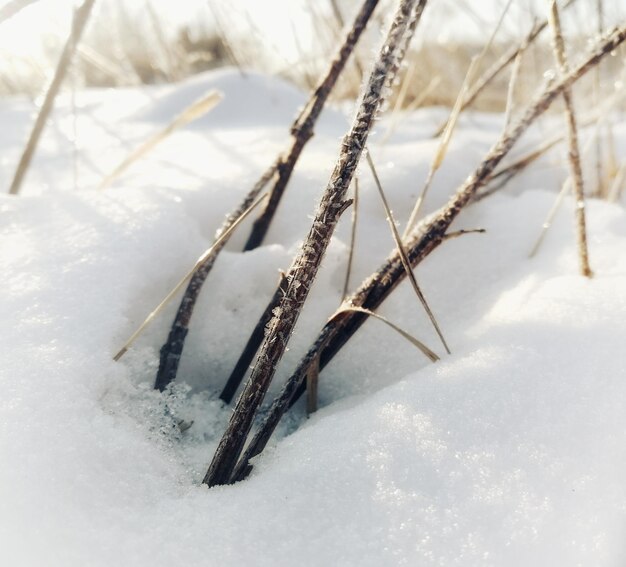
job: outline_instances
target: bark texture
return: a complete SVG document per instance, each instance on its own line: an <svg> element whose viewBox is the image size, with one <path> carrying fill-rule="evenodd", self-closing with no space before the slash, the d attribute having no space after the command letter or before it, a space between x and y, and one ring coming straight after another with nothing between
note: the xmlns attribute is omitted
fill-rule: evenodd
<svg viewBox="0 0 626 567"><path fill-rule="evenodd" d="M329 182L323 194L311 227L302 247L287 274L287 289L278 306L274 310L253 371L245 386L203 481L210 486L229 483L234 469L241 453L258 407L263 399L286 347L315 277L340 216L350 203L345 197L377 113L394 70L399 64L398 60L406 43L406 33L415 18L420 17L426 0L401 0L386 40L380 52L359 105L359 109L350 132L344 138L340 155Z"/></svg>

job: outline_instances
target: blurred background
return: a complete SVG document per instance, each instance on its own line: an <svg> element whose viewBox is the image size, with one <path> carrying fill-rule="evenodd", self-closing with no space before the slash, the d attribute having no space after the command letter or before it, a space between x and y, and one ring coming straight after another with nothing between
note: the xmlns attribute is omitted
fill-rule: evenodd
<svg viewBox="0 0 626 567"><path fill-rule="evenodd" d="M349 23L359 6L358 0L228 0L97 0L79 47L70 78L63 88L116 87L174 82L196 73L226 65L282 76L304 89L311 89L324 69L339 40L343 22ZM546 19L548 0L431 0L404 71L411 74L403 106L449 105L454 102L472 57L481 51L502 17L502 22L482 65L483 69L524 38L535 23ZM21 94L34 99L42 93L51 76L70 29L74 9L79 5L79 0L0 0L0 96ZM574 0L563 12L563 22L572 61L595 35L626 19L626 2L619 0ZM358 94L362 74L395 6L395 0L384 0L357 53L358 63L345 75L334 97L351 98ZM554 60L547 41L550 34L544 33L523 58L518 95L527 96L521 89L534 89ZM500 111L505 104L507 78L505 73L476 102L475 108ZM603 66L604 80L618 82L623 59L618 55Z"/></svg>

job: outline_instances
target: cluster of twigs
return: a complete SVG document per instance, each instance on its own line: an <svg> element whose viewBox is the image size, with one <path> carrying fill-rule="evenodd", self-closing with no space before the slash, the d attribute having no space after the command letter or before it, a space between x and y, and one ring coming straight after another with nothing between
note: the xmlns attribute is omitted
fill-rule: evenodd
<svg viewBox="0 0 626 567"><path fill-rule="evenodd" d="M382 318L374 312L407 276L447 352L451 352L414 276L413 269L450 237L473 231L450 232L451 226L465 207L497 191L505 182L559 142L566 138L572 180L563 188L573 187L576 204L575 214L581 274L592 276L587 245L584 191L576 117L572 97L572 85L626 40L626 27L618 28L600 39L584 60L573 67L568 63L556 0L551 1L549 17L533 26L521 42L475 79L480 60L473 62L449 120L436 133L442 138L423 189L403 234L398 231L366 143L370 130L398 75L399 70L428 0L400 0L386 38L365 84L353 125L343 141L337 162L321 198L306 239L253 330L220 396L227 403L231 403L256 355L256 361L235 406L234 411L202 482L210 486L235 482L246 477L251 469L250 461L264 449L284 413L308 389L308 410L315 411L317 382L319 374L369 317ZM317 120L376 8L379 0L364 0L311 97L291 126L289 143L224 221L215 241L113 358L119 360L135 339L182 287L186 288L167 339L162 347L154 388L164 392L176 377L192 315L203 285L230 236L259 205L264 205L254 223L243 250L251 250L262 244L306 144L313 137ZM347 280L342 304L328 320L268 410L254 435L249 439L253 423L283 355L340 218L353 203L347 193L364 152L385 209L396 246L383 264L350 295ZM458 117L501 72L512 65L505 129L475 170L440 209L425 219L418 216L431 179L443 160ZM515 120L512 111L516 79L524 52L547 27L552 31L553 47L558 70L557 78L549 81ZM17 194L95 0L85 0L75 14L73 27L12 183L10 193ZM555 138L512 164L498 169L513 146L537 118L558 98L564 99L566 135ZM177 128L200 116L219 102L220 94L213 91L183 112L168 127L141 146L102 181L102 188L110 184L121 172ZM413 343L433 363L439 355L392 323L382 319ZM18 9L30 3L14 1L4 9ZM624 166L615 179L626 177ZM360 74L366 75L358 62Z"/></svg>
<svg viewBox="0 0 626 567"><path fill-rule="evenodd" d="M571 70L564 57L563 39L558 22L558 11L554 2L549 22L553 31L555 53L560 71L559 78L548 83L517 120L511 120L511 108L507 110L507 124L502 134L474 172L441 209L427 219L417 222L416 214L402 237L398 233L387 209L397 246L384 264L345 299L337 312L330 318L269 409L250 442L246 445L255 417L275 373L339 219L352 202L346 196L376 114L399 68L400 63L426 4L426 0L400 0L398 11L365 88L352 129L345 137L337 163L320 203L307 238L288 272L282 276L275 293L255 327L221 395L227 403L232 400L257 352L256 362L239 398L203 482L210 486L243 480L251 469L250 460L263 450L285 411L309 388L308 410L314 411L317 376L370 316L380 317L374 312L408 274L417 287L412 269L448 238L458 234L449 232L452 223L466 206L489 193L480 190L498 177L509 178L560 140L551 140L545 147L498 171L498 167L522 134L559 96L565 99L571 162L574 180L580 174L580 160L576 158L577 136L571 104L571 86L626 39L626 29L622 28L601 39L586 59ZM226 221L216 244L190 272L190 281L166 344L161 351L161 360L155 387L163 391L175 377L191 314L200 289L228 235L266 185L273 180L266 207L254 225L246 249L260 244L272 218L302 149L313 133L313 127L327 97L375 6L375 2L366 1L325 77L292 127L292 141L287 151L279 156ZM589 275L586 241L578 232L582 273ZM432 361L439 359L434 352L390 323L417 346ZM584 209L582 205L582 187L578 187L577 226L584 228ZM386 200L371 157L368 153L368 161L385 205ZM519 62L522 45L507 63ZM492 79L496 75L491 68L487 73ZM462 107L467 91L459 99ZM515 69L510 83L515 81Z"/></svg>

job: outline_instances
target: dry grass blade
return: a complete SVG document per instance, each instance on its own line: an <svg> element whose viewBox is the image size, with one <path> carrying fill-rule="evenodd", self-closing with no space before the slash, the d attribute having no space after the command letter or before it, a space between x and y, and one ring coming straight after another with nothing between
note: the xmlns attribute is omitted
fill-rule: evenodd
<svg viewBox="0 0 626 567"><path fill-rule="evenodd" d="M513 1L509 0L506 5L489 39L478 56L472 59L460 90L450 115L443 129L439 145L429 169L426 181L411 213L405 230L403 234L403 239L410 233L416 223L423 203L433 180L435 174L441 166L446 154L455 128L459 117L464 107L464 103L470 86L474 81L475 75L479 68L481 63L492 44Z"/></svg>
<svg viewBox="0 0 626 567"><path fill-rule="evenodd" d="M571 187L572 178L568 177L562 186L552 207L548 213L544 222L542 225L542 229L536 241L529 254L529 259L536 255L544 240L550 227L551 227L557 212L562 204L564 199Z"/></svg>
<svg viewBox="0 0 626 567"><path fill-rule="evenodd" d="M71 30L60 57L52 80L46 92L43 103L39 112L32 130L17 167L9 190L9 194L18 194L35 152L49 116L54 106L54 102L69 68L78 43L90 16L95 0L86 0L74 13Z"/></svg>
<svg viewBox="0 0 626 567"><path fill-rule="evenodd" d="M182 112L171 121L169 125L142 144L137 148L126 158L108 175L103 179L98 188L102 190L108 187L133 164L142 158L173 133L177 130L200 118L213 109L220 103L223 98L223 93L213 90L191 104Z"/></svg>
<svg viewBox="0 0 626 567"><path fill-rule="evenodd" d="M362 95L357 113L349 133L344 138L339 156L326 188L323 193L308 235L287 274L287 289L268 326L267 333L261 346L256 363L239 399L202 483L212 486L230 482L258 408L264 397L286 348L341 215L350 204L345 198L378 111L383 101L386 89L395 76L407 43L407 29L415 29L427 0L400 0L397 12Z"/></svg>
<svg viewBox="0 0 626 567"><path fill-rule="evenodd" d="M435 174L440 167L446 155L456 124L461 112L462 102L466 90L473 79L474 74L479 62L479 58L473 58L467 72L462 86L458 95L454 106L447 121L436 152L430 165L427 177L421 192L410 215L407 225L403 234L403 238L407 237L414 227L416 223L423 203L433 180Z"/></svg>
<svg viewBox="0 0 626 567"><path fill-rule="evenodd" d="M608 200L611 202L616 202L620 200L623 189L624 183L626 179L626 162L622 162L612 182L608 195Z"/></svg>
<svg viewBox="0 0 626 567"><path fill-rule="evenodd" d="M173 298L182 287L189 281L205 260L211 256L216 248L220 246L250 213L268 197L267 192L260 197L226 230L218 237L211 247L206 250L198 259L194 265L147 317L134 333L130 337L123 346L116 354L113 358L116 362L122 357L150 323L163 309Z"/></svg>
<svg viewBox="0 0 626 567"><path fill-rule="evenodd" d="M391 328L412 344L418 349L433 363L440 360L439 356L435 353L423 343L409 333L405 331L381 315L367 309L360 307L342 307L339 312L359 312L365 314L370 317L380 320Z"/></svg>
<svg viewBox="0 0 626 567"><path fill-rule="evenodd" d="M575 114L571 91L571 89L564 89L562 96L564 101L568 135L569 158L576 200L576 211L577 233L580 269L582 274L587 277L592 277L593 273L590 267L586 230L584 187ZM549 20L553 35L555 56L561 73L564 77L570 71L565 50L565 46L561 28L558 8L556 0L552 0Z"/></svg>
<svg viewBox="0 0 626 567"><path fill-rule="evenodd" d="M358 222L359 198L359 181L358 176L355 176L354 183L351 226L351 230L349 247L349 251L347 263L346 272L342 294L342 301L344 300L348 293L352 269L356 239L356 233Z"/></svg>
<svg viewBox="0 0 626 567"><path fill-rule="evenodd" d="M507 91L507 96L504 119L504 130L508 127L511 121L514 106L515 92L521 68L521 64L525 50L520 50L515 59L511 70L511 74Z"/></svg>
<svg viewBox="0 0 626 567"><path fill-rule="evenodd" d="M369 166L373 175L375 183L383 204L387 218L398 252L414 291L420 302L427 314L438 336L447 353L451 353L446 341L436 319L417 282L416 278L409 261L406 251L394 220L392 212L390 208L375 167L370 151L368 150L366 157Z"/></svg>
<svg viewBox="0 0 626 567"><path fill-rule="evenodd" d="M542 225L541 231L536 240L529 254L529 258L534 257L538 251L552 225L553 221L565 198L572 185L572 178L570 175L565 181L562 186L553 205L549 211ZM609 117L608 112L601 115L600 119L596 122L594 130L590 137L583 148L582 155L584 156L588 154L594 146L594 142L599 134L602 123ZM613 99L613 105L618 99L617 97Z"/></svg>
<svg viewBox="0 0 626 567"><path fill-rule="evenodd" d="M540 23L535 23L521 42L517 45L513 46L506 52L489 68L484 72L470 89L464 99L462 106L463 111L472 104L485 89L494 81L496 77L514 61L520 51L524 50L534 43L541 34L548 26L547 18ZM442 124L435 134L434 138L440 136L446 124ZM577 0L568 0L563 7L564 9L570 7Z"/></svg>
<svg viewBox="0 0 626 567"><path fill-rule="evenodd" d="M441 83L442 79L441 75L435 75L428 84L411 103L407 106L406 111L409 112L414 110L420 107L429 96L438 88Z"/></svg>

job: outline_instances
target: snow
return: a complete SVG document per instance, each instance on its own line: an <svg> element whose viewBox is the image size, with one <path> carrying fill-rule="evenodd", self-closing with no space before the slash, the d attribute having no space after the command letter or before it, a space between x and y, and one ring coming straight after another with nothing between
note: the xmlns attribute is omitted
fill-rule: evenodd
<svg viewBox="0 0 626 567"><path fill-rule="evenodd" d="M0 564L16 566L315 565L610 566L624 564L626 434L623 338L626 333L626 216L622 205L592 200L588 206L591 263L596 275L591 281L578 276L571 202L567 200L537 257L527 256L566 170L558 148L504 191L467 209L454 228L485 228L486 234L469 234L446 242L415 272L454 352L432 366L414 347L378 321L369 321L320 377L320 411L307 420L301 407L294 409L245 482L209 490L200 482L231 411L216 399L250 331L306 233L314 205L329 175L350 115L327 109L297 170L264 247L245 254L239 252L249 223L232 239L207 282L193 320L177 386L168 396L151 390L159 352L176 307L173 303L118 364L110 357L210 244L223 218L285 144L287 127L306 96L277 79L229 70L204 75L175 86L78 93L78 179L73 181L70 98L60 101L20 197L0 197L1 337L4 353L0 382ZM429 137L444 116L441 109L426 109L405 117L384 144L387 125L382 120L370 146L397 219L405 223L436 145ZM272 396L341 299L350 226L345 214L271 392ZM501 129L501 116L476 115L464 120L427 200L428 211L440 205L476 164ZM224 91L225 101L206 117L168 139L105 192L93 188L130 151L210 87ZM394 245L368 170L360 172L362 194L353 288L380 264ZM7 187L30 123L31 103L17 99L2 101L0 115L8 126L1 140L0 184ZM441 347L409 287L403 284L379 311L441 354ZM516 156L562 125L557 116L521 140ZM619 149L626 147L626 124L614 124ZM183 434L174 424L181 418L194 424Z"/></svg>

